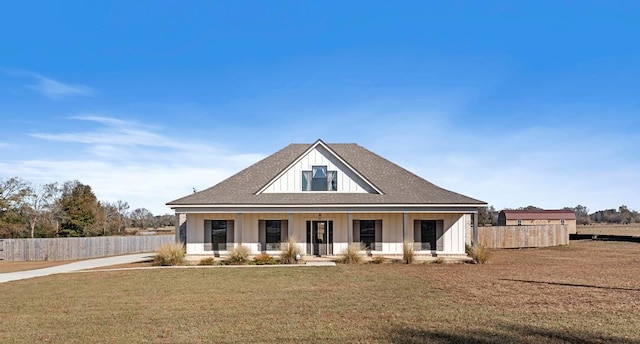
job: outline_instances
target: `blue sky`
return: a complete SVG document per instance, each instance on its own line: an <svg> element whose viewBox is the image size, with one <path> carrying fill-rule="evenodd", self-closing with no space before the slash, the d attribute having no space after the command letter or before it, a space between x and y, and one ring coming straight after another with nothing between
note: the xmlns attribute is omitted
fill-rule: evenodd
<svg viewBox="0 0 640 344"><path fill-rule="evenodd" d="M166 202L214 184L292 142L355 142L439 185L484 201L499 208L531 205L550 208L584 204L592 211L624 205L640 210L640 115L640 45L640 4L632 2L590 1L449 1L100 1L22 1L4 4L0 16L0 178L18 176L37 183L77 179L92 186L100 200L127 200L132 208L145 207L157 214L169 212Z"/></svg>

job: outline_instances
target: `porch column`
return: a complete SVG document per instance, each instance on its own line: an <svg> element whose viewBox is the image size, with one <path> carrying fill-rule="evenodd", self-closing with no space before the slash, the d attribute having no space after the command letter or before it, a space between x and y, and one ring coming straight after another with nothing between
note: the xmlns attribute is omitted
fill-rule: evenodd
<svg viewBox="0 0 640 344"><path fill-rule="evenodd" d="M178 243L180 242L180 229L181 225L180 220L180 214L176 212L175 217L174 223L175 229L175 242Z"/></svg>
<svg viewBox="0 0 640 344"><path fill-rule="evenodd" d="M293 226L294 215L293 213L289 213L288 216L288 239L290 239L294 238L293 232L294 224Z"/></svg>
<svg viewBox="0 0 640 344"><path fill-rule="evenodd" d="M347 229L347 236L348 244L354 243L353 242L353 226L352 213L348 212L347 215L347 222L348 220Z"/></svg>
<svg viewBox="0 0 640 344"><path fill-rule="evenodd" d="M478 224L478 212L477 210L472 214L473 218L473 243L476 245L478 245L479 241Z"/></svg>
<svg viewBox="0 0 640 344"><path fill-rule="evenodd" d="M403 242L408 242L409 240L409 234L408 213L404 212L403 215Z"/></svg>
<svg viewBox="0 0 640 344"><path fill-rule="evenodd" d="M242 244L242 213L238 213L237 215L236 224L237 222L236 229L236 241L238 244Z"/></svg>
<svg viewBox="0 0 640 344"><path fill-rule="evenodd" d="M405 213L402 213L402 242L409 241L409 214Z"/></svg>

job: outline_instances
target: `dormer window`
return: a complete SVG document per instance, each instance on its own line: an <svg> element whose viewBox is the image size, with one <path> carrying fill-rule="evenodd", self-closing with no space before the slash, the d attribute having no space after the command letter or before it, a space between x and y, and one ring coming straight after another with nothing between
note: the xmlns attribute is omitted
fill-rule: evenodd
<svg viewBox="0 0 640 344"><path fill-rule="evenodd" d="M302 191L337 191L337 171L331 171L327 170L327 166L312 166L312 171L302 171Z"/></svg>

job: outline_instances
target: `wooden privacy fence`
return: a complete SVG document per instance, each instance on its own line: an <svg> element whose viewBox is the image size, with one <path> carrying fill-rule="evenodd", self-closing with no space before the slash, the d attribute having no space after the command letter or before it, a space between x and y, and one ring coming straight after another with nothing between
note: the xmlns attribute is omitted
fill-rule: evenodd
<svg viewBox="0 0 640 344"><path fill-rule="evenodd" d="M72 260L102 257L116 255L149 252L156 250L164 244L175 242L175 235L157 235L155 236L118 236L96 237L62 238L13 239L0 239L0 261L31 261L54 260Z"/></svg>
<svg viewBox="0 0 640 344"><path fill-rule="evenodd" d="M529 226L500 226L478 227L479 242L489 248L515 248L544 247L565 245L569 245L569 237L567 225L531 225Z"/></svg>

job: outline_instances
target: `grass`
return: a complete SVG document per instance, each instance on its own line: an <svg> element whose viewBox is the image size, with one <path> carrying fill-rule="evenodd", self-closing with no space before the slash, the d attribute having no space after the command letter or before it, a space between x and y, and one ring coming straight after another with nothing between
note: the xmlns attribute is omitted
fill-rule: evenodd
<svg viewBox="0 0 640 344"><path fill-rule="evenodd" d="M182 243L174 243L170 244L166 244L162 246L157 250L156 254L153 259L153 265L160 266L168 266L183 265L185 261L185 252L184 247Z"/></svg>
<svg viewBox="0 0 640 344"><path fill-rule="evenodd" d="M8 262L2 261L0 264L0 273L5 273L21 271L37 269L45 268L76 262L74 261L34 261L12 262Z"/></svg>
<svg viewBox="0 0 640 344"><path fill-rule="evenodd" d="M364 245L361 243L351 243L340 253L338 262L345 264L361 264L364 260L364 255L360 252L364 249Z"/></svg>
<svg viewBox="0 0 640 344"><path fill-rule="evenodd" d="M298 262L297 256L298 257L302 258L302 251L295 238L290 238L285 242L281 243L280 262L283 264L297 264Z"/></svg>
<svg viewBox="0 0 640 344"><path fill-rule="evenodd" d="M473 263L478 264L483 264L487 263L490 257L490 253L488 248L481 244L466 244L465 247L465 252L469 257L473 259Z"/></svg>
<svg viewBox="0 0 640 344"><path fill-rule="evenodd" d="M225 262L232 265L240 265L245 264L249 262L250 248L244 245L239 245L233 248Z"/></svg>
<svg viewBox="0 0 640 344"><path fill-rule="evenodd" d="M403 245L403 260L406 264L410 264L414 262L415 258L414 251L413 243L411 242L404 242Z"/></svg>
<svg viewBox="0 0 640 344"><path fill-rule="evenodd" d="M458 264L367 264L306 268L199 268L113 271L57 275L0 284L3 305L0 309L0 343L112 343L116 342L167 343L219 342L226 343L283 343L312 342L335 343L503 343L640 343L640 277L638 273L640 244L634 243L580 241L567 247L512 250L493 250L491 264L480 265Z"/></svg>
<svg viewBox="0 0 640 344"><path fill-rule="evenodd" d="M636 223L632 224L628 224L624 225L618 224L605 224L581 225L577 226L576 229L577 234L590 235L609 235L632 236L640 236L640 224Z"/></svg>
<svg viewBox="0 0 640 344"><path fill-rule="evenodd" d="M209 266L216 265L216 262L214 257L205 257L207 258L202 258L198 263L197 265L202 266Z"/></svg>
<svg viewBox="0 0 640 344"><path fill-rule="evenodd" d="M265 253L263 253L254 257L253 261L249 263L259 265L273 265L280 264L278 263L280 262L270 255Z"/></svg>

